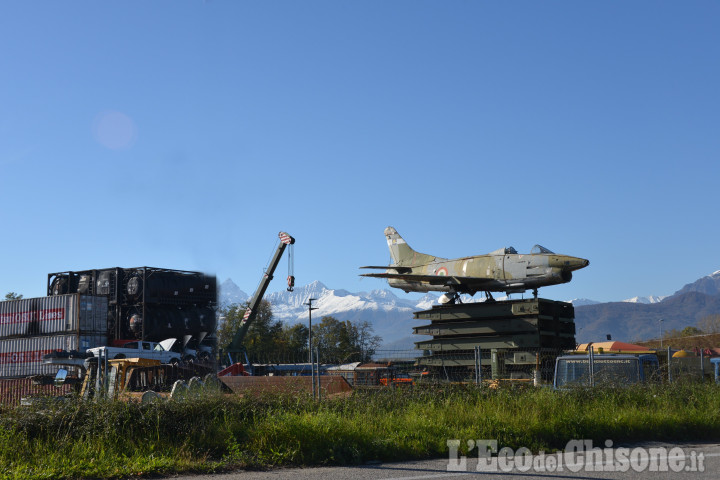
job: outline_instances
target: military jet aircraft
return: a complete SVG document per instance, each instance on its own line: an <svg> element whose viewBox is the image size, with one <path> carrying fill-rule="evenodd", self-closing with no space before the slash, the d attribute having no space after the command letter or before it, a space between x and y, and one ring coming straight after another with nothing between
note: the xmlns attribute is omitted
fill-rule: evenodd
<svg viewBox="0 0 720 480"><path fill-rule="evenodd" d="M448 292L440 298L441 303L453 303L458 299L460 294L474 294L480 291L485 292L488 300L492 300L492 292L521 293L531 289L537 298L537 289L544 286L566 283L572 279L572 272L590 265L589 261L581 258L557 254L539 245L535 245L529 254L520 254L512 247L502 248L485 255L473 256L454 259L447 259L419 253L412 249L392 226L384 230L393 264L386 266L368 266L359 268L378 269L385 269L386 273L369 273L361 276L387 279L390 286L409 292L420 292L437 291Z"/></svg>

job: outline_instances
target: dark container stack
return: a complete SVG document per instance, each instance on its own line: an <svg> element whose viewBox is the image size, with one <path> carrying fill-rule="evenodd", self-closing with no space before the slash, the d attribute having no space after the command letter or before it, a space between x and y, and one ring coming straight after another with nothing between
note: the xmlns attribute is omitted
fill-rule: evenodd
<svg viewBox="0 0 720 480"><path fill-rule="evenodd" d="M192 338L199 342L214 332L216 326L217 284L215 277L197 272L165 269L149 267L115 268L48 274L48 296L75 292L108 297L108 333L111 340L141 339L151 341L160 341L170 337L182 339Z"/></svg>

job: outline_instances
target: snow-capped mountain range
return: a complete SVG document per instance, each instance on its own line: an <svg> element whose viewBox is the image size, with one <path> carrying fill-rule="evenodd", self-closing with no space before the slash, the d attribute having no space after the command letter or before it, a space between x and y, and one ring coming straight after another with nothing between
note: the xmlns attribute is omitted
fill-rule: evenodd
<svg viewBox="0 0 720 480"><path fill-rule="evenodd" d="M651 296L653 295L645 297L634 297L629 299L623 300L623 302L632 303L652 304L659 303L669 296Z"/></svg>
<svg viewBox="0 0 720 480"><path fill-rule="evenodd" d="M382 338L384 348L401 348L395 343L402 339L402 348L413 348L412 341L419 341L427 337L410 336L413 326L424 323L413 320L413 312L428 309L437 303L438 296L428 294L417 300L400 299L391 290L375 290L368 292L353 293L340 289L330 289L317 280L307 285L296 287L293 292L281 291L266 295L265 299L273 305L273 317L289 324L308 322L308 300L313 298L313 322L319 322L324 316L331 316L342 321L368 321L373 325L374 333ZM229 278L220 285L220 307L236 303L241 303L249 299L249 295L238 288Z"/></svg>
<svg viewBox="0 0 720 480"><path fill-rule="evenodd" d="M391 290L383 289L355 293L340 289L331 289L317 280L307 285L296 287L293 292L281 291L268 294L264 297L273 305L273 314L275 318L290 324L301 322L308 323L308 300L313 298L313 320L319 322L322 317L331 316L342 321L369 321L373 326L374 332L384 340L381 348L414 349L414 342L423 340L428 337L412 335L412 327L425 323L413 318L413 312L430 309L433 305L438 304L439 295L429 293L419 299L414 300L399 298ZM662 305L663 301L690 292L697 292L711 296L720 295L720 270L691 284L686 285L672 296L633 297L616 303L643 305ZM219 303L221 307L249 300L249 295L241 290L230 278L220 284ZM586 299L575 299L570 301L577 309L575 318L580 319L582 310L608 304ZM484 300L480 297L462 296L462 302L467 303ZM578 341L582 340L582 327L578 333Z"/></svg>
<svg viewBox="0 0 720 480"><path fill-rule="evenodd" d="M652 296L640 297L634 297L620 301L627 303L652 304L659 303L669 296ZM596 301L584 298L580 299L575 299L568 301L576 307L600 304L601 302Z"/></svg>

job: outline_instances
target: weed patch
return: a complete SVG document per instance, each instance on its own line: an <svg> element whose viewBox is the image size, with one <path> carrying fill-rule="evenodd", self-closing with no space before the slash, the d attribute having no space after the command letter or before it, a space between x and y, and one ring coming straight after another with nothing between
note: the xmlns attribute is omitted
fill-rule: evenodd
<svg viewBox="0 0 720 480"><path fill-rule="evenodd" d="M163 475L184 472L211 472L235 468L264 468L283 465L356 464L374 460L388 461L446 456L448 439L497 439L501 446L551 451L563 448L570 439L612 440L616 442L720 440L720 387L713 385L677 385L614 389L577 389L559 392L546 389L503 388L495 390L456 386L442 388L357 391L348 397L315 402L308 396L271 396L247 398L217 395L146 404L114 402L64 402L37 407L0 408L0 478L115 478L143 475Z"/></svg>

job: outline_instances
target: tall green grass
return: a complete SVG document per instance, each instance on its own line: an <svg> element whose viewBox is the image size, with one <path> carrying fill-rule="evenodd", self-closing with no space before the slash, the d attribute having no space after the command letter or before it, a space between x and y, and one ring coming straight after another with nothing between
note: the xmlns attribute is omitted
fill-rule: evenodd
<svg viewBox="0 0 720 480"><path fill-rule="evenodd" d="M355 392L352 396L315 402L309 397L274 396L249 398L216 395L147 404L112 402L64 402L43 408L0 408L0 478L114 478L132 475L167 474L186 471L210 472L238 467L263 468L279 465L353 464L374 460L388 461L447 455L447 439L497 439L500 446L550 451L563 448L570 439L612 440L616 442L703 440L720 440L720 387L707 384L614 389L581 389L557 392L546 389L518 389L480 390L473 387Z"/></svg>

